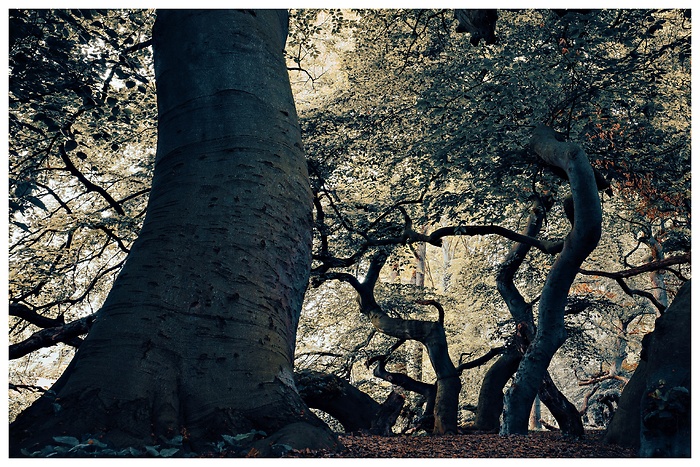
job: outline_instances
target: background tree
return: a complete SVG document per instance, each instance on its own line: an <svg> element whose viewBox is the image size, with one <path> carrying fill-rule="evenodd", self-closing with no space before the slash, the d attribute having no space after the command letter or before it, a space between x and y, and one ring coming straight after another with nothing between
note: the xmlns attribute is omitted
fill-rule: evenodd
<svg viewBox="0 0 700 467"><path fill-rule="evenodd" d="M37 374L55 381L87 330L91 315L100 307L141 226L151 179L155 138L155 94L150 47L152 12L119 10L10 10L9 147L9 244L10 357L18 362L10 367L15 388L27 384L36 385ZM11 415L24 406L21 397L11 398ZM61 343L59 352L35 352L40 348ZM54 360L58 374L48 375L46 361ZM78 325L64 326L82 318ZM64 142L64 153L57 149ZM27 373L22 368L35 368Z"/></svg>
<svg viewBox="0 0 700 467"><path fill-rule="evenodd" d="M608 133L604 141L588 130L606 126L612 118L631 126L644 115L637 103L631 112L618 111L623 96L644 94L648 91L618 77L618 70L639 75L639 80L662 94L677 92L668 85L675 82L687 91L687 41L685 12L625 11L549 12L503 12L499 17L499 42L489 47L469 47L449 30L448 12L434 11L383 12L372 11L361 14L356 52L362 59L353 62L348 72L354 88L322 110L302 120L310 140L308 146L312 159L312 177L321 202L327 204L324 231L333 236L335 250L355 259L353 247L366 242L367 227L381 228L368 219L377 219L392 206L400 204L408 210L416 226L426 221L501 222L513 227L523 218L503 200L523 200L534 192L568 193L557 174L548 174L518 140L527 139L533 121L553 122L569 135L578 134L595 167L612 181L612 191L603 194L603 208L613 213L621 199L619 193L634 195L623 179L636 177L635 170L643 171L644 164L633 156L654 141L646 131L627 139L627 149L618 152L615 139L628 133ZM563 239L565 220L560 204L549 215L545 237ZM588 277L578 280L589 284L592 295L619 294L625 289L612 289L607 280ZM626 230L625 225L605 223L609 231L603 234L606 251L615 247L613 238ZM689 141L686 125L682 116L668 132ZM655 62L655 73L628 63ZM688 152L679 152L677 161L688 170ZM348 191L345 187L357 185L363 179L368 191ZM611 161L625 166L624 174L608 170ZM599 104L615 111L601 117ZM595 254L590 263L598 264L607 256ZM680 100L684 116L688 114L687 101ZM668 173L671 178L681 181L686 175ZM537 289L529 291L530 300L537 299ZM600 82L616 84L607 88L596 84ZM654 28L638 28L637 24L650 24ZM628 238L617 246L625 248ZM639 204L625 202L629 208Z"/></svg>

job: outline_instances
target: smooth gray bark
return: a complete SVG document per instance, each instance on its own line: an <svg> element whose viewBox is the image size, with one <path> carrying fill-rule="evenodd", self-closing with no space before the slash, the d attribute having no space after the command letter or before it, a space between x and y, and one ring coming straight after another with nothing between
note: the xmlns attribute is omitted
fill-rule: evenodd
<svg viewBox="0 0 700 467"><path fill-rule="evenodd" d="M526 434L528 430L529 411L551 360L554 354L566 338L564 326L564 311L569 290L581 264L596 247L601 235L602 212L594 174L585 152L577 144L565 142L549 127L540 126L535 129L531 142L531 148L543 161L564 171L569 181L573 200L573 226L566 239L562 250L547 276L538 307L538 325L535 337L524 356L512 385L506 393L503 422L501 429L501 434Z"/></svg>
<svg viewBox="0 0 700 467"><path fill-rule="evenodd" d="M57 435L103 434L103 440L115 446L139 446L157 444L182 432L192 449L198 450L226 435L258 429L271 433L293 423L296 427L273 438L296 447L330 447L334 442L328 428L307 410L295 388L292 367L297 325L310 267L311 227L311 194L296 114L283 55L287 32L287 12L271 10L160 10L154 29L154 54L158 104L158 143L152 188L143 229L87 337L64 375L53 388L54 397L44 398L15 423L13 443L28 447ZM296 437L306 427L315 434L311 438Z"/></svg>
<svg viewBox="0 0 700 467"><path fill-rule="evenodd" d="M489 371L484 380L480 394L477 421L477 428L484 430L492 430L499 427L499 421L503 406L503 387L512 374L516 371L525 347L534 339L536 327L534 323L531 304L527 303L515 285L514 277L532 246L521 243L514 243L499 270L497 277L497 287L516 323L517 328L515 343L499 360L499 365L494 364L493 371ZM557 421L564 435L570 437L580 437L583 433L583 426L579 412L556 387L549 374L545 372L543 380L538 390L539 399L545 404ZM549 196L539 196L533 195L527 223L522 234L533 238L539 234L546 211L550 208L553 201ZM496 386L498 382L502 383L500 387ZM539 423L539 418L535 421Z"/></svg>

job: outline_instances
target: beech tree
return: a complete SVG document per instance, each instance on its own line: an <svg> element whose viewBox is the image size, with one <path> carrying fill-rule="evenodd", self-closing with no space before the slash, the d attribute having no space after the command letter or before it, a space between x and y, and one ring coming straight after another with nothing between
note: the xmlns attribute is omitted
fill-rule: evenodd
<svg viewBox="0 0 700 467"><path fill-rule="evenodd" d="M398 402L393 393L380 405L344 383L369 388L371 382L353 380L355 365L373 364L374 377L425 397L424 427L437 433L458 432L461 395L480 391L475 427L524 434L535 393L550 408L564 434L578 436L583 428L550 363L568 333L585 328L587 315L565 321L567 299L585 289L588 301L602 303L616 293L615 306L642 314L662 313L689 273L690 223L689 10L530 10L526 11L372 10L351 13L352 34L339 35L342 13L311 11L291 11L293 30L285 48L286 16L283 12L160 11L151 41L151 11L43 11L11 12L10 291L11 359L60 342L80 349L61 379L11 426L12 453L48 455L55 443L109 442L113 453L152 448L159 456L227 449L238 454L276 455L292 447L332 447L336 440L296 394L294 380L308 404L337 415L347 429L372 427L388 435ZM428 374L406 373L388 367L405 340L429 356ZM319 93L295 110L284 61ZM335 386L357 403L358 411L319 402L317 394ZM478 334L486 356L464 363L458 339ZM347 42L330 59L308 41L326 27L325 37ZM427 254L436 247L444 256L442 288L434 286ZM313 290L307 292L303 348L295 355L297 324L309 276ZM314 367L336 375L293 374L293 361L335 362ZM481 244L479 256L465 240L464 258L455 261L449 248L468 236ZM342 335L331 335L321 323L327 316L349 325ZM404 268L416 267L410 293L396 283ZM552 198L555 204L533 217L526 206ZM500 354L481 381L468 373ZM148 149L158 122L158 144L154 162ZM489 329L467 329L465 315ZM314 71L327 59L333 73ZM155 52L155 77L151 74L150 45Z"/></svg>
<svg viewBox="0 0 700 467"><path fill-rule="evenodd" d="M307 409L294 387L292 364L296 329L309 270L311 239L311 199L296 114L283 57L288 15L282 11L161 10L157 14L153 37L158 104L158 145L148 209L142 230L91 329L69 367L53 387L11 425L11 454L38 452L56 436L82 438L86 433L116 449L160 445L180 435L180 449L201 452L225 434L234 435L259 430L270 436L257 449L265 453L272 444L320 448L332 447L335 442L330 430ZM71 150L61 141L62 152Z"/></svg>
<svg viewBox="0 0 700 467"><path fill-rule="evenodd" d="M595 248L600 238L602 215L595 176L587 157L579 145L563 142L549 129L540 126L532 137L532 149L549 164L564 170L571 185L572 211L569 219L572 225L571 231L567 236L562 250L550 271L543 287L538 309L538 327L534 338L524 356L514 380L506 396L504 407L504 419L501 432L507 434L527 434L530 409L552 357L565 340L564 313L569 290L582 263Z"/></svg>

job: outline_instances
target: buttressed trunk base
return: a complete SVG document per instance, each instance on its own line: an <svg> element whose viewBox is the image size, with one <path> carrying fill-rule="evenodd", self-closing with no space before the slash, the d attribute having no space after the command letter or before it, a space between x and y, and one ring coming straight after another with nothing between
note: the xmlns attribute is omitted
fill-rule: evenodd
<svg viewBox="0 0 700 467"><path fill-rule="evenodd" d="M181 434L184 450L203 451L226 436L260 430L272 435L255 449L264 456L271 442L299 448L329 448L337 442L328 428L306 408L295 388L292 367L297 325L310 267L312 201L296 113L283 56L287 30L286 11L159 10L153 36L158 103L159 133L153 184L143 229L89 334L68 369L47 395L19 417L11 430L11 444L15 455L21 446L33 451L51 443L54 436L91 434L114 447L160 445Z"/></svg>

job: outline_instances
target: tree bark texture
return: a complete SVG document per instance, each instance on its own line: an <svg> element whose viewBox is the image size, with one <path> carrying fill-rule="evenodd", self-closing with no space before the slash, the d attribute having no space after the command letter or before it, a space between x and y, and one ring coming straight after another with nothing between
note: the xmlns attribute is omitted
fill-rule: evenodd
<svg viewBox="0 0 700 467"><path fill-rule="evenodd" d="M330 447L335 441L328 428L307 410L295 388L292 367L296 330L310 267L312 201L298 123L283 54L287 32L287 12L271 10L159 10L154 28L154 54L158 104L158 143L152 188L143 228L88 336L65 373L53 387L56 397L44 398L19 418L12 432L15 446L31 447L48 436L98 434L115 446L144 446L183 432L194 450L227 435L261 429L269 434L295 423L296 428L273 438L294 447ZM295 434L309 429L315 436L304 438Z"/></svg>
<svg viewBox="0 0 700 467"><path fill-rule="evenodd" d="M309 370L305 370L295 373L295 381L300 394L308 406L322 411L332 416L340 422L346 432L354 432L361 429L370 430L373 421L379 412L381 405L368 395L353 386L347 381L335 375Z"/></svg>
<svg viewBox="0 0 700 467"><path fill-rule="evenodd" d="M477 430L488 432L498 432L500 427L500 420L503 410L504 388L510 379L516 371L521 360L522 355L514 346L505 351L489 369L483 379L480 390L478 399L475 426Z"/></svg>
<svg viewBox="0 0 700 467"><path fill-rule="evenodd" d="M595 176L585 153L578 145L561 141L553 130L543 125L535 129L531 142L532 150L548 164L564 170L569 181L573 200L573 223L562 250L549 273L543 288L538 309L538 326L536 334L521 362L513 382L506 395L504 407L504 421L500 431L504 434L527 434L529 412L551 359L566 338L564 326L564 312L569 289L583 261L596 247L601 235L602 214Z"/></svg>
<svg viewBox="0 0 700 467"><path fill-rule="evenodd" d="M557 422L563 436L569 438L581 438L584 434L583 422L579 412L575 405L568 400L561 391L557 388L548 371L546 371L537 393L541 401L548 409Z"/></svg>

